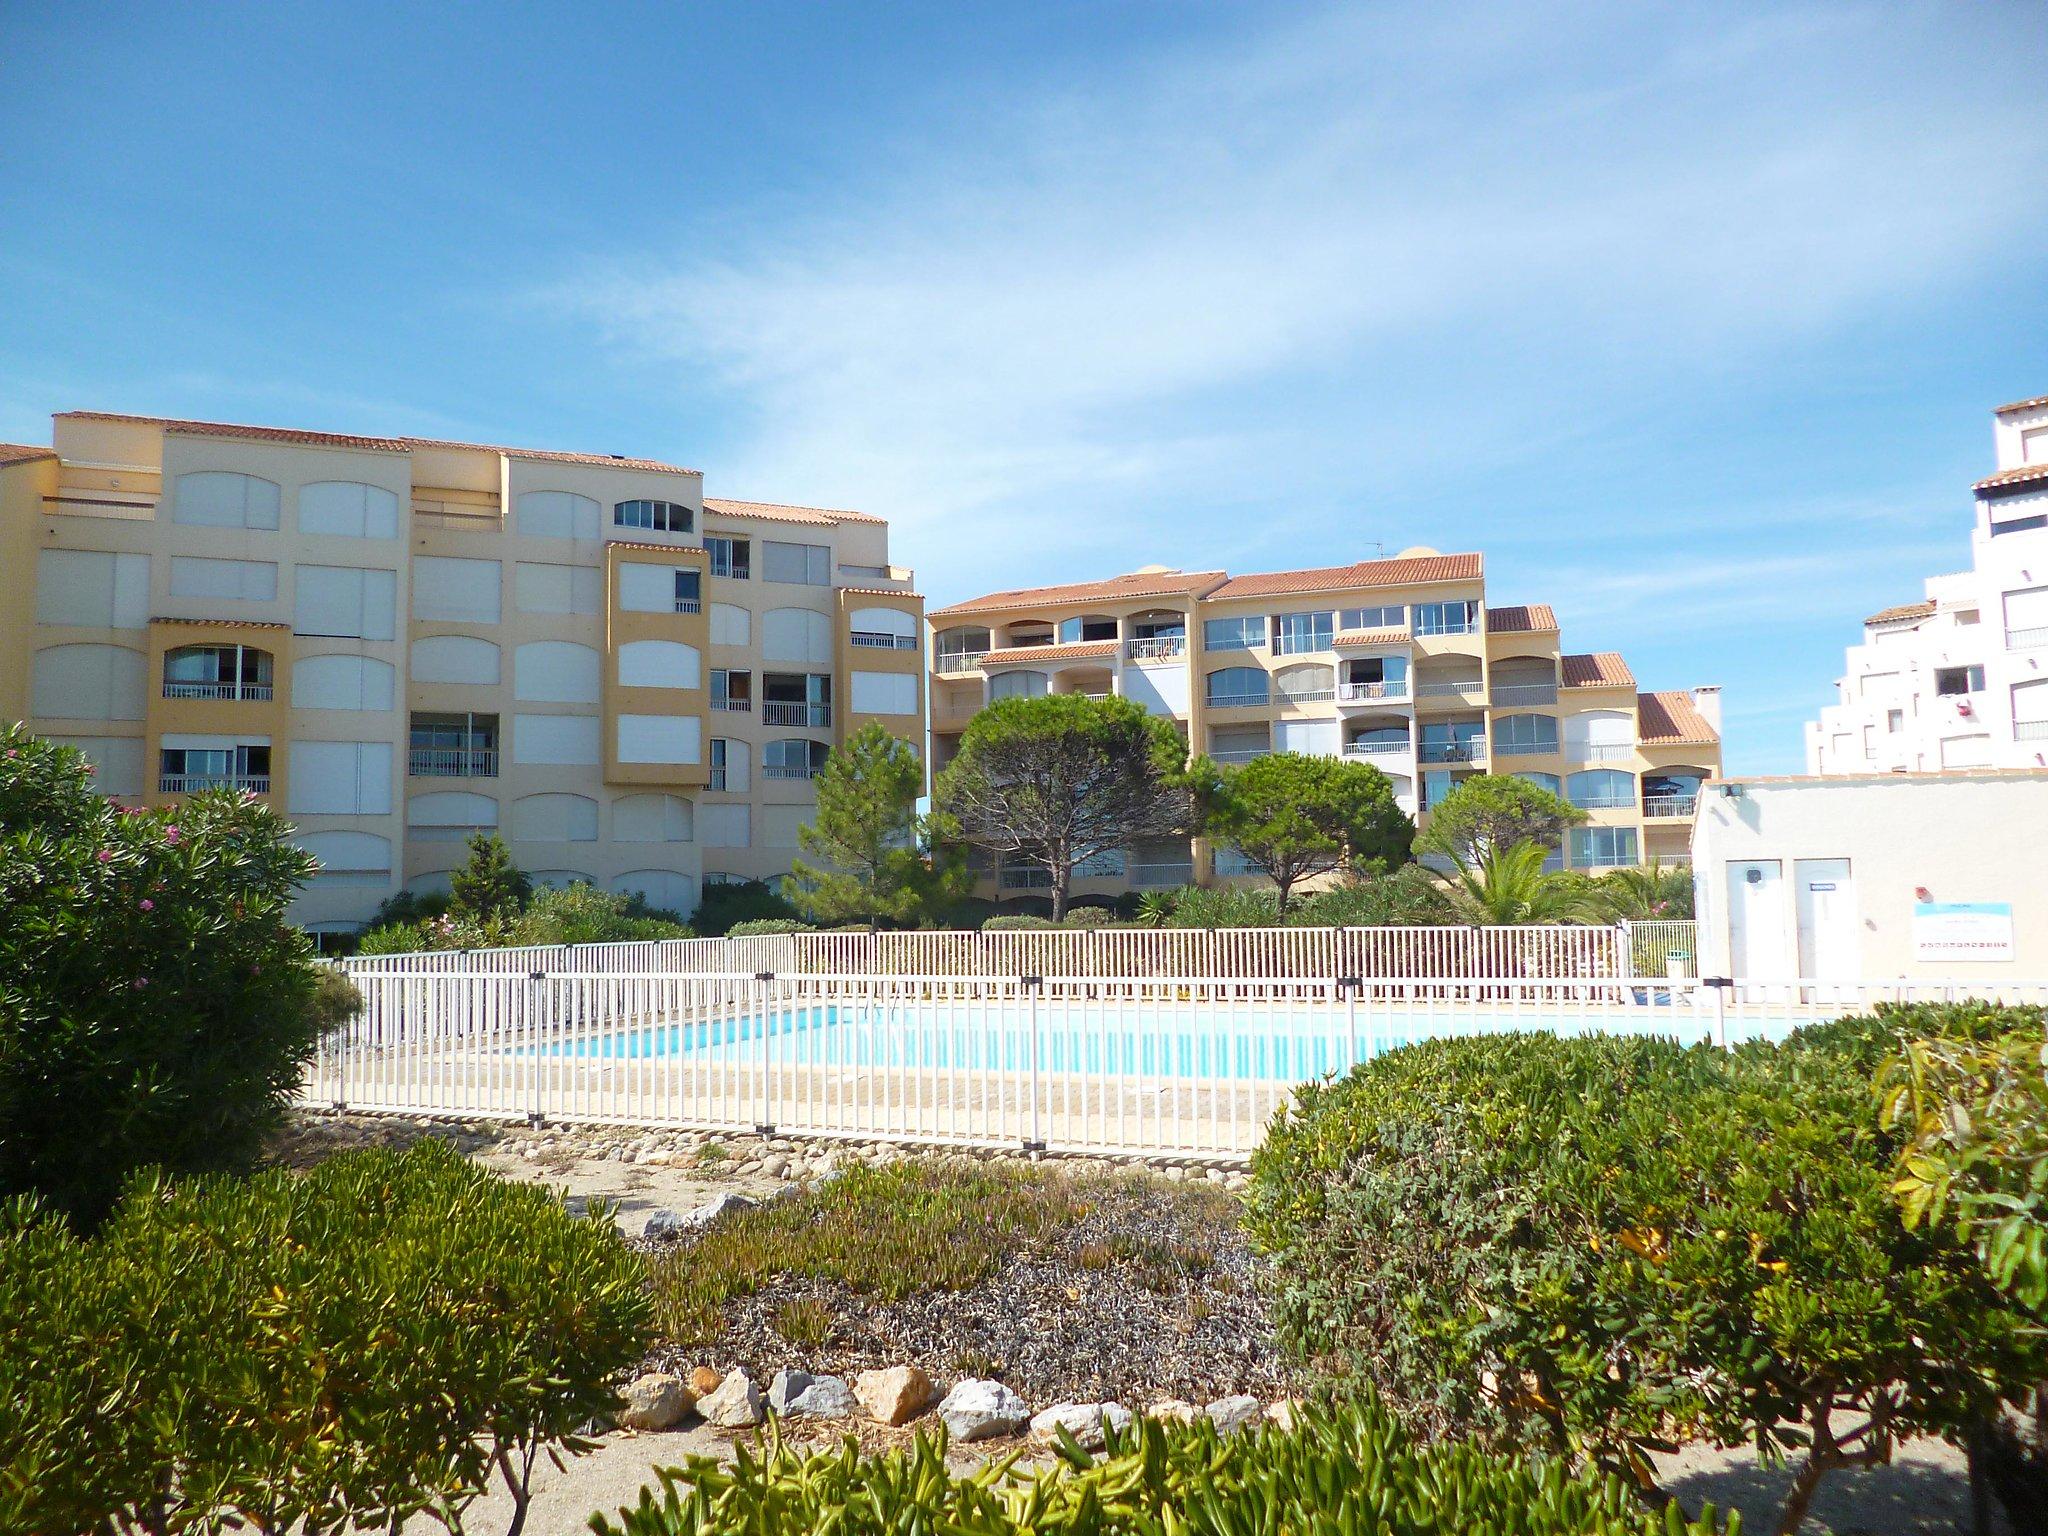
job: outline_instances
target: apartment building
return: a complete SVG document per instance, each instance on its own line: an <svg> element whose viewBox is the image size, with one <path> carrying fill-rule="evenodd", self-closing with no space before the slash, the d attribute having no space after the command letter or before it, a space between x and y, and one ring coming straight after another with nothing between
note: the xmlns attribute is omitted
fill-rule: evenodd
<svg viewBox="0 0 2048 1536"><path fill-rule="evenodd" d="M0 710L88 754L110 796L156 806L222 783L247 789L288 817L321 867L294 914L314 930L351 929L394 891L444 889L472 831L497 830L520 865L550 884L582 879L688 913L706 882L783 875L816 804L813 777L836 743L871 719L916 742L923 736L922 604L909 572L889 563L887 523L868 514L704 497L701 472L643 459L78 412L55 416L52 446L0 449Z"/></svg>
<svg viewBox="0 0 2048 1536"><path fill-rule="evenodd" d="M1865 618L1861 642L1849 648L1835 697L1806 728L1807 769L1814 774L1855 774L2041 767L2048 764L2048 395L2003 405L1994 412L1995 472L1976 483L1970 569L1927 578L1922 599L1886 608Z"/></svg>
<svg viewBox="0 0 2048 1536"><path fill-rule="evenodd" d="M1565 796L1589 813L1559 858L1568 867L1599 869L1648 860L1684 861L1699 783L1720 771L1719 690L1642 693L1625 661L1614 652L1566 653L1550 606L1489 606L1481 555L1413 549L1396 557L1327 568L1244 575L1152 567L1104 581L992 593L931 611L933 768L950 761L969 720L990 699L1052 692L1125 696L1174 721L1192 747L1227 765L1279 750L1347 757L1386 772L1404 809L1421 818L1462 778L1484 771L1518 774ZM1099 862L1075 882L1078 895L1157 887L1245 874L1232 852L1198 842L1167 841ZM1044 877L1018 867L991 870L983 894L1023 895Z"/></svg>

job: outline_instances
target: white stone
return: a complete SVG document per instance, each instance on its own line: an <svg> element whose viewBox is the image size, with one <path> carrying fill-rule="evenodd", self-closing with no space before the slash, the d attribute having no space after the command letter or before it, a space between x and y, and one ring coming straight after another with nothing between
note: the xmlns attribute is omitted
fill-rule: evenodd
<svg viewBox="0 0 2048 1536"><path fill-rule="evenodd" d="M824 1419L843 1419L851 1416L857 1406L854 1394L844 1379L834 1376L824 1376L816 1379L799 1394L791 1399L786 1411L794 1416L805 1416Z"/></svg>
<svg viewBox="0 0 2048 1536"><path fill-rule="evenodd" d="M1258 1398L1247 1395L1234 1395L1208 1404L1204 1412L1221 1433L1228 1434L1241 1430L1261 1415L1264 1406Z"/></svg>
<svg viewBox="0 0 2048 1536"><path fill-rule="evenodd" d="M697 1410L707 1423L724 1428L741 1428L759 1424L764 1417L761 1395L743 1370L735 1369L726 1375L715 1391L697 1402Z"/></svg>
<svg viewBox="0 0 2048 1536"><path fill-rule="evenodd" d="M813 1384L814 1379L809 1373L799 1370L786 1369L778 1371L772 1379L767 1396L768 1407L777 1413L789 1413L792 1400L799 1396Z"/></svg>
<svg viewBox="0 0 2048 1536"><path fill-rule="evenodd" d="M1016 1433L1029 1421L1030 1410L1023 1400L1001 1382L971 1378L957 1383L941 1402L937 1411L952 1440L958 1443L968 1443L991 1437Z"/></svg>
<svg viewBox="0 0 2048 1536"><path fill-rule="evenodd" d="M622 1406L615 1420L623 1428L655 1431L669 1429L679 1422L692 1406L693 1398L683 1380L672 1373L655 1372L642 1375L627 1385L621 1392Z"/></svg>
<svg viewBox="0 0 2048 1536"><path fill-rule="evenodd" d="M1085 1450L1101 1450L1105 1443L1105 1428L1120 1431L1130 1426L1133 1416L1127 1408L1115 1402L1096 1403L1065 1403L1052 1406L1033 1417L1029 1426L1034 1434L1051 1438L1063 1427Z"/></svg>

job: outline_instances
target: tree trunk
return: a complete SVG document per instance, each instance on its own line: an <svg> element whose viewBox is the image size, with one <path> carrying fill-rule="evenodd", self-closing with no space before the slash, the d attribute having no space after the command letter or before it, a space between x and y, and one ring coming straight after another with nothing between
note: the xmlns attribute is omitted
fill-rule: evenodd
<svg viewBox="0 0 2048 1536"><path fill-rule="evenodd" d="M1052 921L1059 922L1064 918L1068 897L1068 890L1072 875L1072 865L1059 861L1051 867L1052 887Z"/></svg>

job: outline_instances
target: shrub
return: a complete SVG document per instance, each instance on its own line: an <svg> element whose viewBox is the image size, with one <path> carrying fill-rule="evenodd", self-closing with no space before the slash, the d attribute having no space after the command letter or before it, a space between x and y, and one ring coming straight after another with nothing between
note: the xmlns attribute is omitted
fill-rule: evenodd
<svg viewBox="0 0 2048 1536"><path fill-rule="evenodd" d="M1423 866L1408 864L1386 874L1369 875L1329 887L1300 900L1289 913L1289 922L1305 926L1412 926L1453 924L1460 919L1442 886Z"/></svg>
<svg viewBox="0 0 2048 1536"><path fill-rule="evenodd" d="M313 867L276 816L253 800L223 791L194 796L175 809L125 812L94 792L83 757L10 727L0 737L0 1194L31 1192L87 1225L107 1211L132 1170L153 1163L180 1174L250 1166L295 1091L320 1029L310 941L283 921L288 904Z"/></svg>
<svg viewBox="0 0 2048 1536"><path fill-rule="evenodd" d="M1280 921L1278 902L1274 892L1266 888L1238 886L1197 887L1189 886L1181 889L1175 896L1172 909L1165 920L1165 926L1179 928L1214 929L1277 926Z"/></svg>
<svg viewBox="0 0 2048 1536"><path fill-rule="evenodd" d="M492 1479L502 1479L521 1510L537 1456L582 1448L579 1427L616 1407L610 1381L644 1349L648 1305L638 1262L609 1223L573 1219L545 1189L498 1179L430 1140L405 1151L345 1154L299 1179L283 1172L176 1183L143 1176L101 1231L87 1240L18 1203L0 1228L0 1401L33 1410L0 1415L0 1530L213 1529L240 1521L261 1532L396 1525L424 1510L451 1518Z"/></svg>
<svg viewBox="0 0 2048 1536"><path fill-rule="evenodd" d="M762 881L749 880L733 882L706 882L691 924L696 932L708 936L724 936L738 922L761 919L801 920L801 913L772 886Z"/></svg>
<svg viewBox="0 0 2048 1536"><path fill-rule="evenodd" d="M792 918L762 918L743 921L734 924L727 931L727 937L736 938L818 932L815 924Z"/></svg>
<svg viewBox="0 0 2048 1536"><path fill-rule="evenodd" d="M506 845L494 831L473 833L467 841L468 861L450 874L450 912L466 915L483 925L507 925L517 917L529 900L532 888L529 876L515 865Z"/></svg>
<svg viewBox="0 0 2048 1536"><path fill-rule="evenodd" d="M637 894L603 892L580 880L562 888L544 888L535 893L527 907L512 924L506 940L513 945L565 945L694 937L690 928L672 920L672 914L654 915Z"/></svg>
<svg viewBox="0 0 2048 1536"><path fill-rule="evenodd" d="M1012 912L999 914L988 918L982 924L982 932L1057 930L1061 925L1050 917L1029 913Z"/></svg>
<svg viewBox="0 0 2048 1536"><path fill-rule="evenodd" d="M1673 1435L1756 1445L1768 1455L1816 1437L1788 1502L1789 1530L1827 1470L1887 1456L1894 1438L1921 1432L1956 1437L2039 1374L2041 1352L1952 1237L1906 1230L1890 1203L1895 1142L1875 1127L1868 1080L1884 1036L1866 1021L1848 1021L1731 1054L1659 1040L1522 1036L1437 1041L1392 1052L1336 1082L1307 1086L1256 1155L1248 1224L1274 1261L1276 1322L1284 1341L1340 1379L1375 1384L1398 1412L1435 1432L1474 1430L1493 1442L1582 1454L1650 1486L1648 1452ZM1831 1439L1832 1413L1871 1418L1863 1435Z"/></svg>
<svg viewBox="0 0 2048 1536"><path fill-rule="evenodd" d="M1117 914L1108 908L1090 905L1070 908L1062 921L1061 926L1071 929L1093 930L1114 926L1120 921Z"/></svg>
<svg viewBox="0 0 2048 1536"><path fill-rule="evenodd" d="M856 1536L902 1531L943 1531L965 1536L1092 1536L1107 1532L1299 1533L1308 1536L1399 1530L1461 1536L1513 1531L1519 1536L1705 1536L1728 1528L1710 1512L1689 1523L1643 1512L1621 1481L1563 1466L1492 1456L1466 1445L1417 1446L1385 1410L1363 1403L1328 1413L1305 1409L1289 1430L1274 1426L1224 1439L1209 1423L1181 1426L1146 1419L1110 1436L1100 1460L1063 1438L1052 1464L1024 1468L1003 1457L958 1474L947 1465L945 1438L919 1435L906 1450L869 1454L849 1435L837 1453L808 1454L773 1439L762 1454L743 1449L730 1464L702 1456L660 1473L662 1491L643 1490L638 1507L590 1521L598 1536L730 1536L769 1531L834 1531Z"/></svg>
<svg viewBox="0 0 2048 1536"><path fill-rule="evenodd" d="M467 950L500 946L508 941L509 926L498 922L485 923L464 912L450 910L415 923L402 922L368 930L362 935L357 952L361 954L396 954L441 950Z"/></svg>
<svg viewBox="0 0 2048 1536"><path fill-rule="evenodd" d="M429 918L437 917L448 911L451 898L445 893L401 890L386 898L378 907L365 925L366 931L399 924L419 925Z"/></svg>

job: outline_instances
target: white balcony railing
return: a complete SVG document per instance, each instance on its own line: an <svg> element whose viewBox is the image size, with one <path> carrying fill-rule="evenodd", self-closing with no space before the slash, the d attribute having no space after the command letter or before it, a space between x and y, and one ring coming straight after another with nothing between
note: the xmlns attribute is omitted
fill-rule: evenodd
<svg viewBox="0 0 2048 1536"><path fill-rule="evenodd" d="M953 675L962 674L978 669L985 652L969 652L965 653L941 653L934 658L934 670L941 675Z"/></svg>
<svg viewBox="0 0 2048 1536"><path fill-rule="evenodd" d="M1492 746L1493 757L1555 756L1558 752L1558 743L1554 739L1547 742L1537 742L1495 741Z"/></svg>
<svg viewBox="0 0 2048 1536"><path fill-rule="evenodd" d="M707 790L722 792L727 790L728 782L727 769L724 765L713 766L708 770L707 781Z"/></svg>
<svg viewBox="0 0 2048 1536"><path fill-rule="evenodd" d="M1130 866L1130 883L1138 887L1157 888L1177 886L1191 883L1193 876L1192 861L1171 861L1173 862L1140 863Z"/></svg>
<svg viewBox="0 0 2048 1536"><path fill-rule="evenodd" d="M1451 742L1424 742L1419 749L1419 761L1426 763L1480 763L1488 760L1488 749L1485 741L1455 741Z"/></svg>
<svg viewBox="0 0 2048 1536"><path fill-rule="evenodd" d="M1498 705L1539 705L1556 703L1558 691L1556 683L1540 683L1495 685L1491 691L1492 701Z"/></svg>
<svg viewBox="0 0 2048 1536"><path fill-rule="evenodd" d="M239 774L166 774L159 777L159 790L163 793L185 794L220 788L238 789L254 794L267 794L270 790L270 775Z"/></svg>
<svg viewBox="0 0 2048 1536"><path fill-rule="evenodd" d="M415 777L448 777L469 778L497 776L498 754L495 748L462 749L458 748L411 748L409 754L409 775Z"/></svg>
<svg viewBox="0 0 2048 1536"><path fill-rule="evenodd" d="M1274 695L1283 707L1294 707L1302 704L1331 701L1337 696L1334 686L1329 688L1281 690Z"/></svg>
<svg viewBox="0 0 2048 1536"><path fill-rule="evenodd" d="M1395 740L1356 740L1345 743L1343 751L1345 756L1385 756L1406 755L1413 750L1412 744L1406 738Z"/></svg>
<svg viewBox="0 0 2048 1536"><path fill-rule="evenodd" d="M1643 812L1646 819L1668 819L1687 818L1694 814L1699 799L1696 794L1681 795L1661 795L1644 797Z"/></svg>
<svg viewBox="0 0 2048 1536"><path fill-rule="evenodd" d="M1635 803L1633 797L1625 793L1582 792L1568 797L1571 804L1577 808L1589 810L1631 809Z"/></svg>
<svg viewBox="0 0 2048 1536"><path fill-rule="evenodd" d="M1483 689L1483 681L1477 678L1446 681L1432 681L1417 683L1415 693L1417 698L1431 698L1462 697L1479 694Z"/></svg>
<svg viewBox="0 0 2048 1536"><path fill-rule="evenodd" d="M1629 743L1566 743L1565 754L1572 761L1591 763L1625 761L1633 757L1635 748Z"/></svg>
<svg viewBox="0 0 2048 1536"><path fill-rule="evenodd" d="M697 598L677 597L674 602L674 611L679 614L695 614L701 612L701 600Z"/></svg>
<svg viewBox="0 0 2048 1536"><path fill-rule="evenodd" d="M2014 735L2016 740L2026 741L2033 740L2048 740L2048 720L2042 721L2022 721L2014 723Z"/></svg>
<svg viewBox="0 0 2048 1536"><path fill-rule="evenodd" d="M752 702L750 698L718 698L714 697L711 702L711 708L716 711L731 712L752 712Z"/></svg>
<svg viewBox="0 0 2048 1536"><path fill-rule="evenodd" d="M832 720L832 705L820 703L769 702L762 705L762 718L766 724L780 726L828 727Z"/></svg>
<svg viewBox="0 0 2048 1536"><path fill-rule="evenodd" d="M1210 708L1238 708L1265 707L1270 701L1270 695L1262 693L1243 693L1213 694L1205 697L1205 705Z"/></svg>
<svg viewBox="0 0 2048 1536"><path fill-rule="evenodd" d="M2048 647L2048 627L2024 627L2006 630L2006 649L2011 650L2028 649L2040 647Z"/></svg>
<svg viewBox="0 0 2048 1536"><path fill-rule="evenodd" d="M918 645L918 637L897 635L882 632L852 631L849 637L849 644L855 648L894 650L915 650Z"/></svg>
<svg viewBox="0 0 2048 1536"><path fill-rule="evenodd" d="M763 774L765 778L775 780L808 780L816 777L821 770L806 764L784 764L768 763L763 765Z"/></svg>
<svg viewBox="0 0 2048 1536"><path fill-rule="evenodd" d="M163 685L162 697L169 699L229 700L267 701L273 699L273 685L269 683L200 682L166 680Z"/></svg>
<svg viewBox="0 0 2048 1536"><path fill-rule="evenodd" d="M1141 661L1170 659L1185 654L1186 642L1185 636L1155 636L1129 641L1126 646L1127 657L1132 660Z"/></svg>
<svg viewBox="0 0 2048 1536"><path fill-rule="evenodd" d="M1345 682L1338 684L1336 698L1341 702L1404 700L1408 698L1408 688L1405 680L1397 681L1382 680L1377 681Z"/></svg>
<svg viewBox="0 0 2048 1536"><path fill-rule="evenodd" d="M1212 751L1209 755L1214 762L1227 764L1248 762L1270 754L1271 749L1266 747L1243 749L1229 749Z"/></svg>

